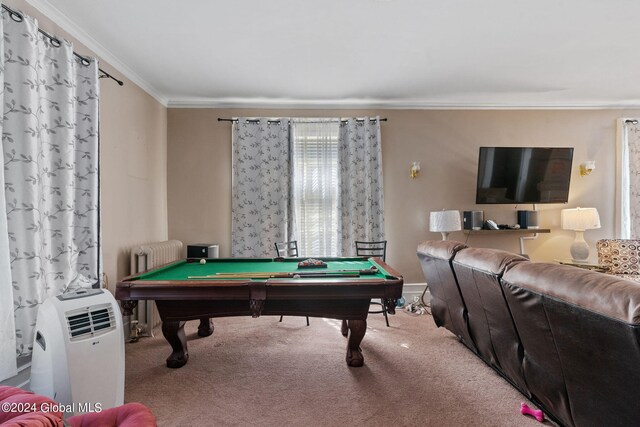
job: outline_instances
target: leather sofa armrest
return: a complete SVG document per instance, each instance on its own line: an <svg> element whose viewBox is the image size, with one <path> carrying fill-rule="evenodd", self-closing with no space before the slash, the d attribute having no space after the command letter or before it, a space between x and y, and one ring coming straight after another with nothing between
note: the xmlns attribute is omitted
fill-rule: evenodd
<svg viewBox="0 0 640 427"><path fill-rule="evenodd" d="M450 260L454 257L457 252L467 247L463 243L451 240L428 240L420 244L417 249L417 253L427 255L434 258Z"/></svg>

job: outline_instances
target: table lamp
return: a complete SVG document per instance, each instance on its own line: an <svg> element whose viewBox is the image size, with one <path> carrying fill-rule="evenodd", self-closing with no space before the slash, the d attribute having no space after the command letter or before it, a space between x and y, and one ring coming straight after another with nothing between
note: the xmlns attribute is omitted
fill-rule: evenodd
<svg viewBox="0 0 640 427"><path fill-rule="evenodd" d="M447 240L449 232L461 230L461 225L460 212L457 210L443 210L441 211L435 211L430 213L430 219L429 230L433 232L440 232L442 235L442 240Z"/></svg>
<svg viewBox="0 0 640 427"><path fill-rule="evenodd" d="M585 230L596 229L601 227L599 216L596 208L578 208L572 209L563 209L561 212L561 223L562 229L571 230L576 231L576 236L575 240L571 246L570 251L573 261L578 262L586 262L589 255L589 247L584 239L583 234Z"/></svg>

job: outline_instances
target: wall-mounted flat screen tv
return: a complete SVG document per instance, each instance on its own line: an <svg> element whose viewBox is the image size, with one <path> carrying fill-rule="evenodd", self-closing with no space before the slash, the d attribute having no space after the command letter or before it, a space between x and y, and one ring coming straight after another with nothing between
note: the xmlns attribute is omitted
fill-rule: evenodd
<svg viewBox="0 0 640 427"><path fill-rule="evenodd" d="M476 204L526 204L549 203L566 203L568 199L573 155L573 148L564 147L560 148L538 147L480 147L477 180Z"/></svg>

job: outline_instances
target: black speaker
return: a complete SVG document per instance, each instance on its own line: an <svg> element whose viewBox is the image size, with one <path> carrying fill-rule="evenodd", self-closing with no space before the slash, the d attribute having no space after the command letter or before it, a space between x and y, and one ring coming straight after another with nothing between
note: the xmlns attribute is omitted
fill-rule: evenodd
<svg viewBox="0 0 640 427"><path fill-rule="evenodd" d="M539 228L538 219L538 211L522 210L517 210L517 222L521 229L534 229Z"/></svg>
<svg viewBox="0 0 640 427"><path fill-rule="evenodd" d="M483 211L463 211L463 228L469 230L479 230L483 228L484 218Z"/></svg>
<svg viewBox="0 0 640 427"><path fill-rule="evenodd" d="M197 243L198 244L187 245L187 258L218 258L219 254L219 246L215 244Z"/></svg>

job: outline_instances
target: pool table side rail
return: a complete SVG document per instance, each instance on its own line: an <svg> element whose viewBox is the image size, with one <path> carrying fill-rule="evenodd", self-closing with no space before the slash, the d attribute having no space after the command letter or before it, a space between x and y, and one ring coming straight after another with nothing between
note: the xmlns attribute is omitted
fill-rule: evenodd
<svg viewBox="0 0 640 427"><path fill-rule="evenodd" d="M168 262L159 266L155 267L126 276L119 281L118 284L122 282L127 282L132 280L136 280L144 277L147 273L152 272L157 272L171 268L175 265L184 263L186 259L179 259L181 260L176 260Z"/></svg>
<svg viewBox="0 0 640 427"><path fill-rule="evenodd" d="M169 262L153 268L126 276L119 281L118 285L123 282L131 282L129 281L144 279L151 274L155 275L161 272L175 267L181 264L192 262L199 262L200 259L188 258ZM323 257L322 259L329 262L334 261L354 261L365 260L370 262L375 266L379 268L381 274L386 275L388 279L401 278L401 275L379 258L357 257L350 257L346 258L336 257ZM244 258L217 258L207 260L208 263L216 263L223 262L227 263L244 262L250 261L256 263L264 262L267 263L279 262L274 258L262 258L258 259ZM309 258L284 258L285 261L298 262ZM315 272L316 270L309 270L306 272ZM323 272L319 268L317 272ZM186 281L195 279L186 279Z"/></svg>
<svg viewBox="0 0 640 427"><path fill-rule="evenodd" d="M176 281L164 281L140 282L134 279L128 281L124 279L116 285L116 296L131 292L135 289L141 297L143 293L168 292L168 288L175 288L185 295L202 288L244 288L258 284L263 284L269 287L297 287L301 288L326 287L342 288L347 287L360 287L371 286L386 287L403 286L402 278L349 278L349 283L344 283L344 279L335 278L289 279L256 279L252 280L240 279L213 280L209 279ZM159 297L149 299L160 299Z"/></svg>
<svg viewBox="0 0 640 427"><path fill-rule="evenodd" d="M380 267L387 277L389 280L398 279L403 280L402 275L390 266L384 262L381 258L374 257L372 258L367 258L373 263Z"/></svg>

